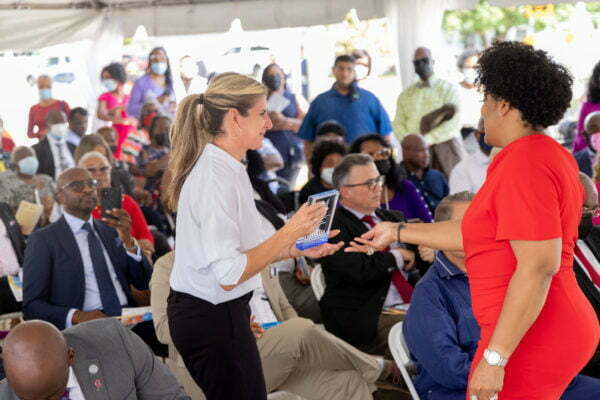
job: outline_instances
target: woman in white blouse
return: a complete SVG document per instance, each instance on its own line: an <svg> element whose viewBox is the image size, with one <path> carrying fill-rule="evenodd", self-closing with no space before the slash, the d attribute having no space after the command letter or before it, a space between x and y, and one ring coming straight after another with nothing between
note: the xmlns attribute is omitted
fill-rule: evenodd
<svg viewBox="0 0 600 400"><path fill-rule="evenodd" d="M247 150L260 148L266 131L272 127L266 108L266 88L255 80L237 73L225 73L214 78L204 94L187 96L180 104L172 130L172 148L170 166L173 178L167 193L170 206L177 209L176 256L170 282L171 290L167 311L171 336L188 369L209 400L267 399L264 379L254 336L250 329L250 311L248 302L259 283L258 272L273 262L302 255L315 258L335 253L342 245L325 244L300 253L295 247L295 240L313 231L324 215L324 207L317 205L303 206L287 224L269 238L262 232L260 216L254 204L253 190L242 160Z"/></svg>

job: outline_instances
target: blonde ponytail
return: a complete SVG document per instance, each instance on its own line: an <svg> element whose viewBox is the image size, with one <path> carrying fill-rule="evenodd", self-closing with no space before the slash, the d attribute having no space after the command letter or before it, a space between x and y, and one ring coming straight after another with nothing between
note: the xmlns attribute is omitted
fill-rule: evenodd
<svg viewBox="0 0 600 400"><path fill-rule="evenodd" d="M224 117L229 109L235 108L243 115L247 115L248 109L252 107L260 95L266 95L267 91L266 87L255 80L244 75L233 73L225 73L217 76L211 81L205 93L190 95L183 99L178 106L175 120L171 129L171 149L169 165L169 170L172 176L172 180L168 186L166 193L166 202L169 209L176 211L180 194L184 183L207 144L211 142L215 136L222 134L222 126Z"/></svg>

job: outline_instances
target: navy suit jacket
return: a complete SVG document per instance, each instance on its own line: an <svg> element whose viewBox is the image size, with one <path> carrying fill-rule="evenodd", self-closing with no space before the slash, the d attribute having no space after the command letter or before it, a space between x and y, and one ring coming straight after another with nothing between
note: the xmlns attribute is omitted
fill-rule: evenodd
<svg viewBox="0 0 600 400"><path fill-rule="evenodd" d="M25 319L41 319L49 322L64 330L67 315L71 309L83 309L85 294L84 266L75 237L65 220L62 216L58 221L44 228L34 231L28 240L23 267L23 311ZM130 289L130 284L140 290L148 289L151 275L151 268L145 256L139 263L128 255L116 231L98 220L94 220L94 226L110 258L119 281L126 295L130 306L135 306Z"/></svg>

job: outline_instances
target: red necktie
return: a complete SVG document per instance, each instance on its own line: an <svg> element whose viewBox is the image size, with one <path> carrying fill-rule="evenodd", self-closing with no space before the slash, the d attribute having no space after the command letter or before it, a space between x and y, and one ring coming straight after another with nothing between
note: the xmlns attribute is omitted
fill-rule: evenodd
<svg viewBox="0 0 600 400"><path fill-rule="evenodd" d="M410 303L411 298L413 290L413 287L409 284L400 271L396 269L392 274L391 280L405 303ZM373 228L376 224L372 216L368 215L364 215L362 219L363 222L365 222ZM390 248L388 247L381 251L385 252L389 252Z"/></svg>
<svg viewBox="0 0 600 400"><path fill-rule="evenodd" d="M584 267L590 275L592 281L595 285L600 287L600 276L592 265L589 260L587 260L583 253L576 243L574 251L576 257L580 260Z"/></svg>

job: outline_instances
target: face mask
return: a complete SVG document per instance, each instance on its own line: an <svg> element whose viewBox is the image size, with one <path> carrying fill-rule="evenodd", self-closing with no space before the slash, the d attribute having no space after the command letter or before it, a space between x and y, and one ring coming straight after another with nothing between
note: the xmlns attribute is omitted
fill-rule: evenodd
<svg viewBox="0 0 600 400"><path fill-rule="evenodd" d="M359 64L357 64L355 68L355 72L356 80L361 80L367 78L369 74L369 70L367 66Z"/></svg>
<svg viewBox="0 0 600 400"><path fill-rule="evenodd" d="M280 75L279 74L275 74L273 75L267 75L264 80L264 84L272 91L274 91L278 90L281 86L282 80Z"/></svg>
<svg viewBox="0 0 600 400"><path fill-rule="evenodd" d="M463 79L465 83L473 85L474 84L477 77L477 71L473 68L465 68L463 71Z"/></svg>
<svg viewBox="0 0 600 400"><path fill-rule="evenodd" d="M191 79L198 75L198 66L193 63L186 63L182 65L181 64L180 72L183 77L187 79Z"/></svg>
<svg viewBox="0 0 600 400"><path fill-rule="evenodd" d="M103 81L102 79L102 84L107 90L108 91L112 92L113 91L117 88L117 82L113 79L104 79Z"/></svg>
<svg viewBox="0 0 600 400"><path fill-rule="evenodd" d="M591 135L590 140L590 142L592 147L595 151L599 151L600 149L600 133L598 133Z"/></svg>
<svg viewBox="0 0 600 400"><path fill-rule="evenodd" d="M157 116L157 112L153 112L143 117L142 121L143 127L149 128L152 123L152 120Z"/></svg>
<svg viewBox="0 0 600 400"><path fill-rule="evenodd" d="M49 133L52 137L58 140L62 139L67 135L68 131L68 126L65 122L61 124L55 124L50 126Z"/></svg>
<svg viewBox="0 0 600 400"><path fill-rule="evenodd" d="M485 142L485 136L484 134L480 134L479 137L478 142L480 149L484 154L489 156L493 147Z"/></svg>
<svg viewBox="0 0 600 400"><path fill-rule="evenodd" d="M40 89L39 92L39 96L41 100L48 100L52 98L52 90L50 89Z"/></svg>
<svg viewBox="0 0 600 400"><path fill-rule="evenodd" d="M157 133L153 136L155 143L159 146L166 146L168 143L169 138L168 133L164 132L160 132L162 133Z"/></svg>
<svg viewBox="0 0 600 400"><path fill-rule="evenodd" d="M163 75L166 73L168 66L166 62L155 62L151 64L151 69L154 74L159 75Z"/></svg>
<svg viewBox="0 0 600 400"><path fill-rule="evenodd" d="M380 175L384 175L388 173L390 171L391 167L391 163L389 159L383 159L379 160L375 160L374 162Z"/></svg>
<svg viewBox="0 0 600 400"><path fill-rule="evenodd" d="M588 213L584 213L582 216L578 229L578 234L579 239L583 239L587 237L591 232L594 226L592 220L592 214Z"/></svg>
<svg viewBox="0 0 600 400"><path fill-rule="evenodd" d="M333 185L332 177L333 175L334 168L324 168L321 172L320 176L322 180L326 183L330 185Z"/></svg>
<svg viewBox="0 0 600 400"><path fill-rule="evenodd" d="M415 71L420 78L422 80L426 80L430 78L433 74L433 71L431 66L429 63L425 63L421 62L422 63L417 63L415 66Z"/></svg>
<svg viewBox="0 0 600 400"><path fill-rule="evenodd" d="M36 157L34 156L30 156L20 160L18 163L19 170L22 174L26 175L31 176L35 175L38 169L39 163Z"/></svg>

